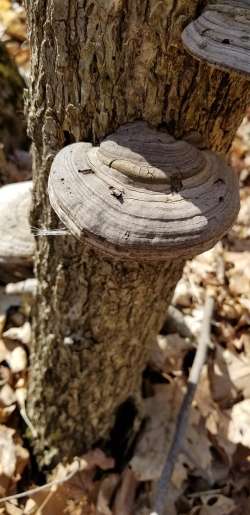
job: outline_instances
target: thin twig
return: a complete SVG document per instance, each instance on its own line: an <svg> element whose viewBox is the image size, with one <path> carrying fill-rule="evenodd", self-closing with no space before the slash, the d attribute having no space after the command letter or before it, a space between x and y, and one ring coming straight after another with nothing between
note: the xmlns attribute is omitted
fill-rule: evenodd
<svg viewBox="0 0 250 515"><path fill-rule="evenodd" d="M203 366L205 362L210 339L211 325L214 307L214 298L210 296L207 296L205 304L203 322L199 339L196 353L189 377L187 387L187 391L184 397L177 419L174 438L168 454L157 488L154 506L153 510L150 515L164 515L169 487L174 467L182 445L188 422L189 412L194 396Z"/></svg>
<svg viewBox="0 0 250 515"><path fill-rule="evenodd" d="M68 229L64 227L53 228L39 227L30 226L31 232L35 238L36 237L41 236L41 237L46 236L65 236L70 235L70 233Z"/></svg>
<svg viewBox="0 0 250 515"><path fill-rule="evenodd" d="M25 498L23 497L31 496L36 493L41 492L39 491L50 489L54 487L62 484L72 478L77 472L81 470L81 466L80 461L79 459L75 458L73 465L74 465L73 470L67 474L64 478L55 480L41 486L10 496L0 498L0 503L2 503L16 499Z"/></svg>

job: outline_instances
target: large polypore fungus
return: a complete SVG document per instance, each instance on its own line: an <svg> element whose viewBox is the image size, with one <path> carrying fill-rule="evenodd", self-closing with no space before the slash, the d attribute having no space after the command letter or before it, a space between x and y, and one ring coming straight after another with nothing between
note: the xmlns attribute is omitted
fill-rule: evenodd
<svg viewBox="0 0 250 515"><path fill-rule="evenodd" d="M71 233L93 247L118 258L151 261L190 257L211 247L221 238L232 224L237 214L239 206L238 187L236 178L230 167L217 155L207 150L200 150L185 141L177 141L167 133L149 128L145 122L135 122L123 126L115 133L108 137L96 148L87 143L76 143L61 150L54 160L49 181L49 193L52 206Z"/></svg>
<svg viewBox="0 0 250 515"><path fill-rule="evenodd" d="M184 30L182 36L183 43L188 52L196 58L223 70L233 71L241 74L250 80L250 4L248 0L219 0L208 5L198 19L190 23Z"/></svg>
<svg viewBox="0 0 250 515"><path fill-rule="evenodd" d="M32 268L34 249L34 239L31 233L29 225L29 212L31 204L32 181L26 181L3 186L0 190L0 280L4 282L11 280L17 280L32 275Z"/></svg>

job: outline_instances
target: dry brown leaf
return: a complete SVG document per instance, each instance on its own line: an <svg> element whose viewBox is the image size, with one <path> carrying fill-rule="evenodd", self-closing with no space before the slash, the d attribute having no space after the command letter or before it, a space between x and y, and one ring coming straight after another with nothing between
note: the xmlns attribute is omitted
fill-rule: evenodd
<svg viewBox="0 0 250 515"><path fill-rule="evenodd" d="M2 425L0 427L0 475L6 476L10 478L14 475L16 467L16 460L15 443L13 437L15 433L15 430Z"/></svg>
<svg viewBox="0 0 250 515"><path fill-rule="evenodd" d="M225 262L233 266L227 271L227 276L229 280L229 288L233 295L244 295L249 297L250 291L250 252L225 252Z"/></svg>
<svg viewBox="0 0 250 515"><path fill-rule="evenodd" d="M14 404L10 406L1 406L0 404L0 424L3 424L7 422L9 418L15 410L16 409L16 405Z"/></svg>
<svg viewBox="0 0 250 515"><path fill-rule="evenodd" d="M19 343L19 342L7 339L4 340L0 338L0 363L6 361L10 368L13 373L18 373L24 371L27 367L28 362L27 361L27 355L26 351Z"/></svg>
<svg viewBox="0 0 250 515"><path fill-rule="evenodd" d="M37 506L37 510L42 508L42 515L60 515L68 513L83 515L95 515L96 511L94 507L97 497L99 487L99 483L94 481L95 473L98 467L103 470L107 470L114 467L114 459L107 457L100 449L96 449L83 456L80 460L82 470L76 473L73 477L59 485L46 491L43 490L31 495ZM62 479L70 473L75 466L74 462L66 467L59 463L52 475L51 480L55 480Z"/></svg>
<svg viewBox="0 0 250 515"><path fill-rule="evenodd" d="M173 300L173 304L176 305L183 307L189 307L192 303L192 298L189 284L185 277L183 276L181 280L178 282L174 293Z"/></svg>
<svg viewBox="0 0 250 515"><path fill-rule="evenodd" d="M222 411L218 405L213 399L210 388L210 382L208 374L208 368L206 365L202 372L200 380L195 397L195 405L204 419L206 429L207 429L213 440L213 445L216 445L217 449L224 452L228 466L232 463L234 453L236 446L228 440L228 428L229 418L227 414ZM213 461L213 467L217 466L216 462ZM212 474L215 474L214 469Z"/></svg>
<svg viewBox="0 0 250 515"><path fill-rule="evenodd" d="M25 469L29 462L29 453L27 449L23 447L19 442L19 444L17 443L15 447L16 459L15 479L16 482L20 480Z"/></svg>
<svg viewBox="0 0 250 515"><path fill-rule="evenodd" d="M185 439L183 443L182 449L185 456L184 463L189 465L190 469L198 471L200 475L208 480L212 480L212 470L211 468L212 464L211 443L208 437L208 434L202 417L197 409L191 409L190 413L188 426Z"/></svg>
<svg viewBox="0 0 250 515"><path fill-rule="evenodd" d="M167 374L172 373L180 373L181 369L182 369L183 359L188 350L192 349L193 347L192 343L186 338L183 338L176 333L174 334L170 334L166 336L160 335L157 337L156 342L153 349L151 354L150 363L154 366L158 368Z"/></svg>
<svg viewBox="0 0 250 515"><path fill-rule="evenodd" d="M171 384L162 386L154 396L144 400L144 415L146 419L145 427L136 447L134 455L130 462L130 465L138 481L146 481L159 479L165 458L167 449L170 445L172 436L174 431L176 417L183 395L181 390L181 386L176 380Z"/></svg>
<svg viewBox="0 0 250 515"><path fill-rule="evenodd" d="M3 332L6 320L6 315L9 308L14 305L19 306L20 304L20 299L21 298L16 295L7 295L4 288L0 286L0 338ZM0 165L1 167L1 162Z"/></svg>
<svg viewBox="0 0 250 515"><path fill-rule="evenodd" d="M18 67L25 68L27 67L27 70L29 70L30 62L30 49L24 42L21 46L19 42L12 40L7 42L6 43L6 47L7 49L9 54L16 63ZM27 170L22 172L22 175L25 175L26 179L27 180L31 178L30 175L30 171L28 168Z"/></svg>
<svg viewBox="0 0 250 515"><path fill-rule="evenodd" d="M237 224L240 224L249 228L250 224L250 196L243 199L242 200L241 206L237 221ZM250 166L250 161L249 163L249 168ZM249 155L248 160L250 157Z"/></svg>
<svg viewBox="0 0 250 515"><path fill-rule="evenodd" d="M16 401L15 391L13 390L9 384L4 384L0 390L0 405L9 406L15 403Z"/></svg>
<svg viewBox="0 0 250 515"><path fill-rule="evenodd" d="M232 515L236 507L235 502L231 499L222 495L211 497L206 498L206 506L202 506L200 510L196 508L195 509L191 511L191 515Z"/></svg>
<svg viewBox="0 0 250 515"><path fill-rule="evenodd" d="M134 506L136 490L138 485L138 482L132 470L128 467L123 471L122 477L121 484L116 495L112 512L113 512L113 515L132 515L134 511Z"/></svg>
<svg viewBox="0 0 250 515"><path fill-rule="evenodd" d="M7 359L9 355L9 351L7 347L5 342L0 338L0 363L4 361L7 361Z"/></svg>
<svg viewBox="0 0 250 515"><path fill-rule="evenodd" d="M223 349L217 346L216 351L216 355L213 367L210 367L210 379L213 398L218 403L223 404L227 403L237 398L238 392L242 393L246 399L250 396L250 364L249 359L245 358L242 352L240 356L234 354L227 349Z"/></svg>
<svg viewBox="0 0 250 515"><path fill-rule="evenodd" d="M247 399L234 405L231 411L230 416L230 420L228 428L228 437L230 441L236 444L241 444L249 448L250 448L250 399Z"/></svg>
<svg viewBox="0 0 250 515"><path fill-rule="evenodd" d="M6 502L5 505L6 514L11 515L23 515L23 510L19 508L19 507L12 503L8 502Z"/></svg>
<svg viewBox="0 0 250 515"><path fill-rule="evenodd" d="M0 4L0 24L4 27L6 34L20 41L25 41L27 38L26 26L25 13L23 8L18 9L20 10L15 11L12 9L8 9L7 4L3 4L3 10Z"/></svg>
<svg viewBox="0 0 250 515"><path fill-rule="evenodd" d="M29 498L26 503L24 509L24 514L27 515L32 515L36 513L37 511L37 505L33 499Z"/></svg>
<svg viewBox="0 0 250 515"><path fill-rule="evenodd" d="M96 509L98 515L112 515L112 512L110 508L112 498L120 480L120 476L117 474L110 474L102 480L100 486L97 499Z"/></svg>
<svg viewBox="0 0 250 515"><path fill-rule="evenodd" d="M187 460L186 456L183 454L181 452L175 465L171 480L172 484L177 490L181 491L181 489L184 483L188 477Z"/></svg>
<svg viewBox="0 0 250 515"><path fill-rule="evenodd" d="M27 368L28 362L27 358L27 354L25 350L22 346L18 345L17 345L9 354L6 360L13 373L19 373L23 371Z"/></svg>
<svg viewBox="0 0 250 515"><path fill-rule="evenodd" d="M174 435L176 420L181 404L183 393L181 383L176 379L172 384L157 387L158 391L156 395L150 398L145 399L144 403L146 422L141 438L138 443L133 457L129 463L138 481L146 481L159 479L166 457L166 456ZM212 461L211 450L211 446L203 419L197 409L192 408L190 414L186 437L182 446L182 452L177 461L173 478L174 485L179 488L182 486L188 475L188 468L193 471L196 470L206 478L210 479L212 474L211 469Z"/></svg>
<svg viewBox="0 0 250 515"><path fill-rule="evenodd" d="M2 12L11 10L11 0L0 0L0 11Z"/></svg>
<svg viewBox="0 0 250 515"><path fill-rule="evenodd" d="M3 333L3 337L11 340L15 340L18 341L23 344L29 346L29 345L31 341L31 327L30 322L26 321L22 326L18 327L13 327L9 329Z"/></svg>
<svg viewBox="0 0 250 515"><path fill-rule="evenodd" d="M6 321L6 316L5 314L1 314L0 312L0 336L2 335Z"/></svg>
<svg viewBox="0 0 250 515"><path fill-rule="evenodd" d="M29 461L29 454L28 450L23 448L21 444L21 440L16 433L15 430L2 425L0 425L0 492L1 496L7 495L10 487L14 485L20 479L24 469Z"/></svg>

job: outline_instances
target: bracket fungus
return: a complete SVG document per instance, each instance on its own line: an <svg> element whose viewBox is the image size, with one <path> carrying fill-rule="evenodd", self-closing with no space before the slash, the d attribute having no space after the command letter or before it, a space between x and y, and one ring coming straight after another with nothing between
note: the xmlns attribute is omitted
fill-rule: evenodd
<svg viewBox="0 0 250 515"><path fill-rule="evenodd" d="M8 280L17 280L21 278L30 276L32 273L32 266L34 250L34 239L31 233L28 220L31 201L32 181L26 181L3 186L0 190L0 280L5 282Z"/></svg>
<svg viewBox="0 0 250 515"><path fill-rule="evenodd" d="M209 4L198 18L190 23L184 30L182 34L182 40L185 48L192 56L222 70L237 72L242 75L248 80L250 80L250 4L249 0L219 0Z"/></svg>
<svg viewBox="0 0 250 515"><path fill-rule="evenodd" d="M109 136L98 146L94 147L89 143L75 143L64 148L55 156L49 179L49 194L52 207L71 233L79 239L83 239L88 245L103 252L104 254L126 260L157 262L170 259L191 257L212 247L229 229L237 215L239 207L239 200L237 179L231 168L215 153L197 148L186 141L176 140L166 132L150 128L145 122L138 121L121 126L115 133Z"/></svg>

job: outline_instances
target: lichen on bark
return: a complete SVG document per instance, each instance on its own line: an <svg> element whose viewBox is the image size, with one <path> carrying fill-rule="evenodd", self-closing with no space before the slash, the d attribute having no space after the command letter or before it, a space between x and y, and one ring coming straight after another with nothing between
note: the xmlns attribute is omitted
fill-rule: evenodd
<svg viewBox="0 0 250 515"><path fill-rule="evenodd" d="M47 190L48 173L55 153L64 145L79 140L97 142L123 123L137 119L144 119L154 126L165 128L176 137L190 137L210 148L224 154L228 151L249 99L249 91L246 81L197 62L184 51L181 41L181 33L186 24L197 16L205 2L198 0L69 0L38 0L26 3L28 14L32 55L32 68L29 107L29 131L34 143L34 199L31 225L48 227L57 225L57 220L49 205ZM37 242L36 271L39 281L39 293L34 319L34 338L31 363L28 411L40 437L33 443L41 463L73 455L96 443L101 438L107 438L118 406L139 389L142 369L146 361L150 344L163 322L173 289L181 273L182 262L150 265L114 262L96 255L72 237L42 237Z"/></svg>

